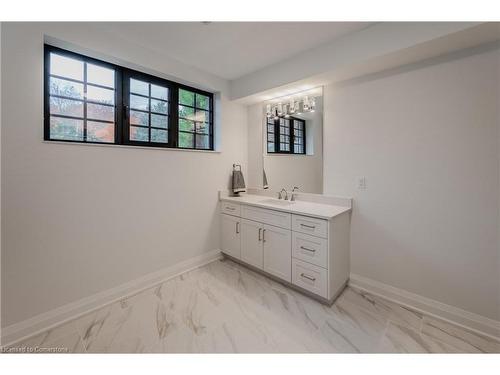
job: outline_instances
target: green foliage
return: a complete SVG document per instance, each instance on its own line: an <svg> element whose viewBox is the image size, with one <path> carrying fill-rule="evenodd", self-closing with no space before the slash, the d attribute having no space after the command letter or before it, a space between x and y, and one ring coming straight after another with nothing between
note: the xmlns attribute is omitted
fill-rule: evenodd
<svg viewBox="0 0 500 375"><path fill-rule="evenodd" d="M154 100L151 100L151 111L154 112L165 114L169 113L168 112L168 109L167 102Z"/></svg>
<svg viewBox="0 0 500 375"><path fill-rule="evenodd" d="M179 105L179 117L190 119L194 118L194 109L190 107L186 107L181 105Z"/></svg>
<svg viewBox="0 0 500 375"><path fill-rule="evenodd" d="M183 119L179 119L179 130L184 131L188 131L193 132L194 130L194 122L192 121L187 120Z"/></svg>
<svg viewBox="0 0 500 375"><path fill-rule="evenodd" d="M194 135L189 133L179 132L179 147L184 148L193 148L194 146Z"/></svg>
<svg viewBox="0 0 500 375"><path fill-rule="evenodd" d="M207 110L209 109L209 98L206 96L198 94L196 94L196 107L199 108Z"/></svg>
<svg viewBox="0 0 500 375"><path fill-rule="evenodd" d="M192 106L194 107L194 94L193 92L182 89L179 89L179 103L182 104Z"/></svg>

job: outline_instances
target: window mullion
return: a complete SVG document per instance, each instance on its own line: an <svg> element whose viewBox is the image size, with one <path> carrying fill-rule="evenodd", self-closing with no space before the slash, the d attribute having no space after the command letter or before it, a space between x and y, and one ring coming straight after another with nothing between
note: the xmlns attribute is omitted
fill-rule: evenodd
<svg viewBox="0 0 500 375"><path fill-rule="evenodd" d="M193 144L193 148L197 149L196 148L197 142L196 144L197 134L197 121L194 121L194 129ZM197 97L197 93L194 93L194 112L195 120L197 115L196 101Z"/></svg>
<svg viewBox="0 0 500 375"><path fill-rule="evenodd" d="M153 141L151 139L151 84L149 81L148 86L148 91L149 95L148 100L148 138L149 142Z"/></svg>
<svg viewBox="0 0 500 375"><path fill-rule="evenodd" d="M177 85L173 85L171 89L169 107L170 105L169 130L169 146L177 148L179 143L179 117L178 113L179 103L179 93L178 95L179 88Z"/></svg>
<svg viewBox="0 0 500 375"><path fill-rule="evenodd" d="M83 139L85 143L87 140L87 62L84 61L84 78L83 76L84 84L84 101L83 106L84 104L83 112L84 116L83 121Z"/></svg>
<svg viewBox="0 0 500 375"><path fill-rule="evenodd" d="M125 111L123 93L123 73L121 69L116 69L115 72L115 144L124 144L124 135L125 119L126 115Z"/></svg>
<svg viewBox="0 0 500 375"><path fill-rule="evenodd" d="M274 123L275 147L275 152L279 153L280 151L280 140L279 136L280 134L279 119L274 119Z"/></svg>

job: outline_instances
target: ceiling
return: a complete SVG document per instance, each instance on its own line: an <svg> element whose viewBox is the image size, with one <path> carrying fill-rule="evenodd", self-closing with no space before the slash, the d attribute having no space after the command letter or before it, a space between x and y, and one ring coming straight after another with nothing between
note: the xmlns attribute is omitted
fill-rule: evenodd
<svg viewBox="0 0 500 375"><path fill-rule="evenodd" d="M373 24L366 22L212 22L208 23L196 22L125 22L101 24L106 30L150 49L158 51L186 64L228 80L235 79L291 57L299 53L350 33L364 29Z"/></svg>

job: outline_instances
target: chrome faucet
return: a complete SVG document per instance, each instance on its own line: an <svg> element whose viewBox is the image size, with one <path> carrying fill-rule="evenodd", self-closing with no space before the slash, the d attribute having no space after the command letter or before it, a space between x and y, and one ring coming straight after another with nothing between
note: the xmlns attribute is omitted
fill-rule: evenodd
<svg viewBox="0 0 500 375"><path fill-rule="evenodd" d="M279 191L278 199L283 199L288 200L288 196L287 192L285 188L282 188L280 192ZM282 194L283 190L285 194L284 197L284 199Z"/></svg>
<svg viewBox="0 0 500 375"><path fill-rule="evenodd" d="M297 186L293 187L291 194L290 201L295 201L295 193L294 195L295 190L298 190L299 188L300 187L295 187Z"/></svg>

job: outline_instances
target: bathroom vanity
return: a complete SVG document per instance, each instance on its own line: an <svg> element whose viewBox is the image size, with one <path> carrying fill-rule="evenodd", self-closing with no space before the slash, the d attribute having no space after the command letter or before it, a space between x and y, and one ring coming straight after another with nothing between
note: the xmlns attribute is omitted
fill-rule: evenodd
<svg viewBox="0 0 500 375"><path fill-rule="evenodd" d="M224 255L234 260L303 292L325 303L331 304L344 288L349 278L349 248L351 199L328 197L311 194L305 194L295 201L281 200L266 195L254 194L244 194L239 197L232 197L220 192L221 250Z"/></svg>

